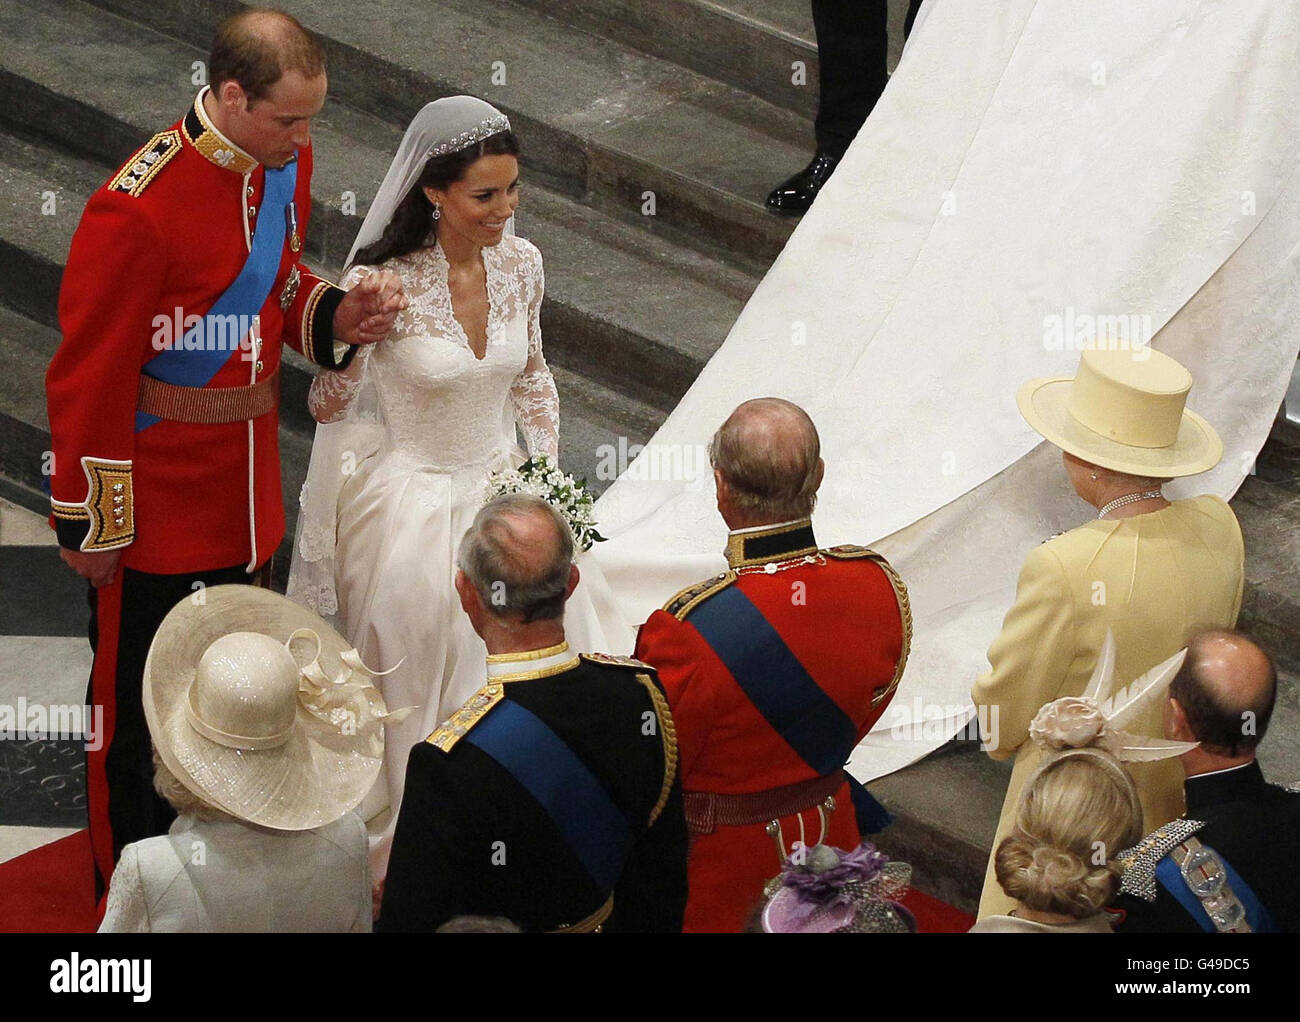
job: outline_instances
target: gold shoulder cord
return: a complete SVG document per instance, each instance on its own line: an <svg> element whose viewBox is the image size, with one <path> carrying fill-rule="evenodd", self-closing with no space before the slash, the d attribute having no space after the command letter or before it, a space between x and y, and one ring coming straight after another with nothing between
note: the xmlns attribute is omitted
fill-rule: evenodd
<svg viewBox="0 0 1300 1022"><path fill-rule="evenodd" d="M612 913L615 895L611 894L600 908L584 919L574 924L562 926L551 932L556 933L601 933L603 925L608 919Z"/></svg>
<svg viewBox="0 0 1300 1022"><path fill-rule="evenodd" d="M889 562L882 555L874 554L874 558L887 575L894 590L900 611L902 622L902 647L898 663L890 683L886 689L873 698L873 706L878 705L896 689L900 681L909 655L913 630L913 621L909 595L906 586L901 577Z"/></svg>
<svg viewBox="0 0 1300 1022"><path fill-rule="evenodd" d="M666 699L649 675L639 672L636 677L649 693L659 721L665 761L663 783L659 797L649 817L647 826L652 826L660 816L670 793L676 770L678 756L675 725Z"/></svg>
<svg viewBox="0 0 1300 1022"><path fill-rule="evenodd" d="M717 592L735 582L738 576L735 571L729 570L724 573L707 580L693 584L680 591L665 604L661 609L682 621L700 603Z"/></svg>

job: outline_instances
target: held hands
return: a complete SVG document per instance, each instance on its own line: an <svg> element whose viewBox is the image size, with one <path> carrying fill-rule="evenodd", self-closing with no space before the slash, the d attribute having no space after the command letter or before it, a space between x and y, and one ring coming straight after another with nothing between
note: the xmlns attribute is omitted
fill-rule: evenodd
<svg viewBox="0 0 1300 1022"><path fill-rule="evenodd" d="M392 327L396 317L408 305L399 275L390 271L379 270L371 274L350 290L336 309L333 322L334 338L355 345L374 344L386 338Z"/></svg>
<svg viewBox="0 0 1300 1022"><path fill-rule="evenodd" d="M73 569L77 574L86 579L97 589L112 584L116 575L121 555L121 548L108 551L87 552L60 547L60 558Z"/></svg>

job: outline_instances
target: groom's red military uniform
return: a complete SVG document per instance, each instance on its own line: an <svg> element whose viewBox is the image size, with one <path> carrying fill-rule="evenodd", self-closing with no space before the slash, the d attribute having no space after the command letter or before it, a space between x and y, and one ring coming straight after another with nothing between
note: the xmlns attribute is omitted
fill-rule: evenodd
<svg viewBox="0 0 1300 1022"><path fill-rule="evenodd" d="M204 112L202 92L186 117L148 141L90 198L71 245L58 306L63 339L45 377L53 454L50 477L52 520L62 546L88 552L121 549L121 569L114 583L94 591L92 700L104 706L105 749L89 755L88 782L92 836L98 872L105 881L121 844L158 828L126 805L148 799L149 741L140 706L140 670L153 632L171 604L203 583L243 580L269 560L285 533L278 446L279 375L282 340L318 364L337 369L350 360L351 349L333 341L333 314L345 293L298 263L310 207L311 149L303 148L289 168L269 171L218 131Z"/></svg>
<svg viewBox="0 0 1300 1022"><path fill-rule="evenodd" d="M779 819L785 849L801 838L810 846L822 837L819 807L834 796L824 841L848 850L859 844L859 825L844 765L851 751L885 709L900 679L910 645L911 617L905 586L884 558L863 547L818 548L808 519L769 527L732 532L728 545L729 572L683 590L641 626L635 656L658 669L676 725L687 820L691 833L686 931L738 931L761 902L765 882L780 873L781 860L768 822Z"/></svg>

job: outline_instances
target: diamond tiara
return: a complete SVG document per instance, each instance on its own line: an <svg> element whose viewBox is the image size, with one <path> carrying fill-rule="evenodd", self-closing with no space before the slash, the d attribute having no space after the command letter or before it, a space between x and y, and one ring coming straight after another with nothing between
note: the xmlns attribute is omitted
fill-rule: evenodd
<svg viewBox="0 0 1300 1022"><path fill-rule="evenodd" d="M503 114L498 114L482 121L470 129L432 147L428 152L426 158L433 158L461 150L500 132L510 130L509 119Z"/></svg>

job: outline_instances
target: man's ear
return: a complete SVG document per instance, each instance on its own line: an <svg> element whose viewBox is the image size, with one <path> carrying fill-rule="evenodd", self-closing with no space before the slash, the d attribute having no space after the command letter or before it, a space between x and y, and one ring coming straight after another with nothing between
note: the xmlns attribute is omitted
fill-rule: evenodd
<svg viewBox="0 0 1300 1022"><path fill-rule="evenodd" d="M1174 740L1194 742L1198 740L1191 730L1187 720L1186 712L1177 699L1171 696L1167 699L1164 710L1164 723L1165 737Z"/></svg>
<svg viewBox="0 0 1300 1022"><path fill-rule="evenodd" d="M818 490L824 478L825 463L823 459L819 457L817 467L814 487L814 491Z"/></svg>
<svg viewBox="0 0 1300 1022"><path fill-rule="evenodd" d="M565 600L567 601L579 583L580 577L580 573L576 564L571 564L569 576L565 592Z"/></svg>
<svg viewBox="0 0 1300 1022"><path fill-rule="evenodd" d="M455 587L459 597L461 606L465 613L471 615L480 608L481 601L476 589L462 570L457 570L454 581Z"/></svg>
<svg viewBox="0 0 1300 1022"><path fill-rule="evenodd" d="M217 98L220 104L232 112L239 112L244 110L250 105L246 95L239 83L230 78L221 83L217 92Z"/></svg>

